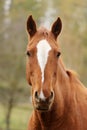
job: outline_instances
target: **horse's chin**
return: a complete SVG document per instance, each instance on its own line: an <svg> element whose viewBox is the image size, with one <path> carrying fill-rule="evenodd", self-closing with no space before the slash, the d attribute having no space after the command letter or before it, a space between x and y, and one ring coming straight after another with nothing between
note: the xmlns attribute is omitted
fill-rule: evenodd
<svg viewBox="0 0 87 130"><path fill-rule="evenodd" d="M50 105L36 105L35 104L34 109L40 112L46 112L50 111L51 107Z"/></svg>
<svg viewBox="0 0 87 130"><path fill-rule="evenodd" d="M47 108L48 109L44 108L46 109L42 108L35 108L37 111L42 112L48 112L50 110Z"/></svg>

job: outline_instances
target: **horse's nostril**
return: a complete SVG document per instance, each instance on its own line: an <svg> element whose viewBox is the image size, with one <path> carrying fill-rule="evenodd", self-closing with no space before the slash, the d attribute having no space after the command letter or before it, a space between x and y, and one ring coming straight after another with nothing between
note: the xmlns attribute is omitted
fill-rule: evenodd
<svg viewBox="0 0 87 130"><path fill-rule="evenodd" d="M54 95L54 94L51 90L51 93L49 99L49 100L53 99Z"/></svg>
<svg viewBox="0 0 87 130"><path fill-rule="evenodd" d="M53 92L51 90L51 95L53 98Z"/></svg>
<svg viewBox="0 0 87 130"><path fill-rule="evenodd" d="M36 100L38 97L38 93L39 92L35 91L35 96Z"/></svg>

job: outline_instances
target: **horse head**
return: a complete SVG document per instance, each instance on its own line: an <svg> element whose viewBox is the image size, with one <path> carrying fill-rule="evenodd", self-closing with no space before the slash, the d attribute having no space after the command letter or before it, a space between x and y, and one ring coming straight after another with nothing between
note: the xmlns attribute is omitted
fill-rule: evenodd
<svg viewBox="0 0 87 130"><path fill-rule="evenodd" d="M51 108L54 101L55 93L54 91L55 89L54 85L55 86L57 78L57 69L58 63L60 56L61 52L60 51L59 45L57 43L57 38L61 31L62 25L61 19L58 17L56 21L53 24L50 30L50 31L43 27L40 27L38 30L36 24L32 16L29 16L28 20L27 21L27 30L29 38L29 41L27 47L27 57L26 71L27 79L28 83L32 86L32 99L34 107L36 110L45 111L49 111Z"/></svg>

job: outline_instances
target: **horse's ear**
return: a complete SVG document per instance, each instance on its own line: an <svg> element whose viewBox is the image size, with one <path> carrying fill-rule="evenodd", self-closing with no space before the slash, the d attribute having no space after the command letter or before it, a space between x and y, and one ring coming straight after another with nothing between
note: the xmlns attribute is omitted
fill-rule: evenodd
<svg viewBox="0 0 87 130"><path fill-rule="evenodd" d="M34 35L37 31L36 24L33 18L32 19L32 15L30 15L27 20L27 30L30 36L30 37L34 36Z"/></svg>
<svg viewBox="0 0 87 130"><path fill-rule="evenodd" d="M62 22L60 18L58 17L56 21L54 22L52 26L51 31L53 34L55 38L55 40L60 33L62 28Z"/></svg>

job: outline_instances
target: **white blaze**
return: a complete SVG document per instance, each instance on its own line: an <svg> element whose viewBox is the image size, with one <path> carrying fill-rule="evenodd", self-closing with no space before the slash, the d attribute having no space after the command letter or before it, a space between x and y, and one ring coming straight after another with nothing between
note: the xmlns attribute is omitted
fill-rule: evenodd
<svg viewBox="0 0 87 130"><path fill-rule="evenodd" d="M48 42L46 41L48 40L43 40L39 41L39 43L37 45L37 57L39 65L41 69L42 77L42 84L44 81L44 71L47 61L49 54L49 50L50 52L51 48ZM41 88L41 90L40 95L39 95L42 100L45 100L45 97L43 92Z"/></svg>
<svg viewBox="0 0 87 130"><path fill-rule="evenodd" d="M45 97L43 92L41 88L41 91L39 97L41 99L44 101L45 101L46 97Z"/></svg>
<svg viewBox="0 0 87 130"><path fill-rule="evenodd" d="M40 68L41 68L42 76L42 82L44 82L44 72L45 66L47 62L49 52L51 49L51 48L48 42L46 41L48 40L43 40L39 41L39 43L37 45L37 56Z"/></svg>

